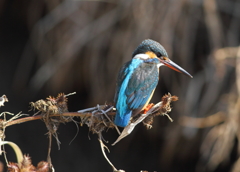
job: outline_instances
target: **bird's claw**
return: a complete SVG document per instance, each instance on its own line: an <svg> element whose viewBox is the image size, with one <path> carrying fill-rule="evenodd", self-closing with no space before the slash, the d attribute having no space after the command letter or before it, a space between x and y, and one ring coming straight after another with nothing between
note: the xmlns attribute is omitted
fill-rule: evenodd
<svg viewBox="0 0 240 172"><path fill-rule="evenodd" d="M155 105L152 103L150 104L148 104L143 110L144 115L145 114Z"/></svg>

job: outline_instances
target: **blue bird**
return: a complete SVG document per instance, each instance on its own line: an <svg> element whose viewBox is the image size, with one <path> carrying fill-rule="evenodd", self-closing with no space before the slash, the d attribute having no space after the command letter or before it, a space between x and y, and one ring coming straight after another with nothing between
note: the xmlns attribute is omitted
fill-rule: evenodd
<svg viewBox="0 0 240 172"><path fill-rule="evenodd" d="M184 74L192 78L190 74L179 66L170 60L166 51L163 46L159 43L150 39L146 39L136 48L132 55L132 60L124 64L120 71L118 76L117 83L116 91L114 101L116 105L117 112L114 121L115 125L122 127L127 126L129 122L131 117L140 113L148 104L151 99L155 89L158 83L159 77L159 67L164 65L176 71Z"/></svg>

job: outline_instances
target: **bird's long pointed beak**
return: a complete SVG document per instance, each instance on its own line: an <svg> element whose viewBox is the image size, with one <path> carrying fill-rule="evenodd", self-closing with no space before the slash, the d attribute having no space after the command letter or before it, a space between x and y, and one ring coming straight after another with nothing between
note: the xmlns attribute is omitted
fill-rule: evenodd
<svg viewBox="0 0 240 172"><path fill-rule="evenodd" d="M193 78L193 76L191 75L185 70L175 63L169 59L167 58L165 58L165 60L160 59L161 62L166 66L180 73L186 74L185 75L190 77Z"/></svg>

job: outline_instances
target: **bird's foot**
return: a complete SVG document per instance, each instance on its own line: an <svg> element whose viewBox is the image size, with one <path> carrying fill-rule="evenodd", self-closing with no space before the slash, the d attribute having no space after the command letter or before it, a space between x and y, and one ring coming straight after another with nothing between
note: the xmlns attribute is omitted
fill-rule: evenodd
<svg viewBox="0 0 240 172"><path fill-rule="evenodd" d="M143 114L145 114L155 105L152 103L150 104L148 104L145 108L144 107Z"/></svg>

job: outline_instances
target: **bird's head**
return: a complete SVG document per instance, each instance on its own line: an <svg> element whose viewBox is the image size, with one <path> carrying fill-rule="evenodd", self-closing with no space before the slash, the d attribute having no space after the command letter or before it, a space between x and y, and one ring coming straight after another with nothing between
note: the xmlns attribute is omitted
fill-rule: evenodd
<svg viewBox="0 0 240 172"><path fill-rule="evenodd" d="M178 65L169 59L166 51L163 46L159 43L155 41L150 39L146 39L137 47L133 53L132 57L135 58L139 58L144 60L153 59L158 59L159 63L158 66L164 65L180 73L182 73L192 78L192 76L186 71Z"/></svg>

